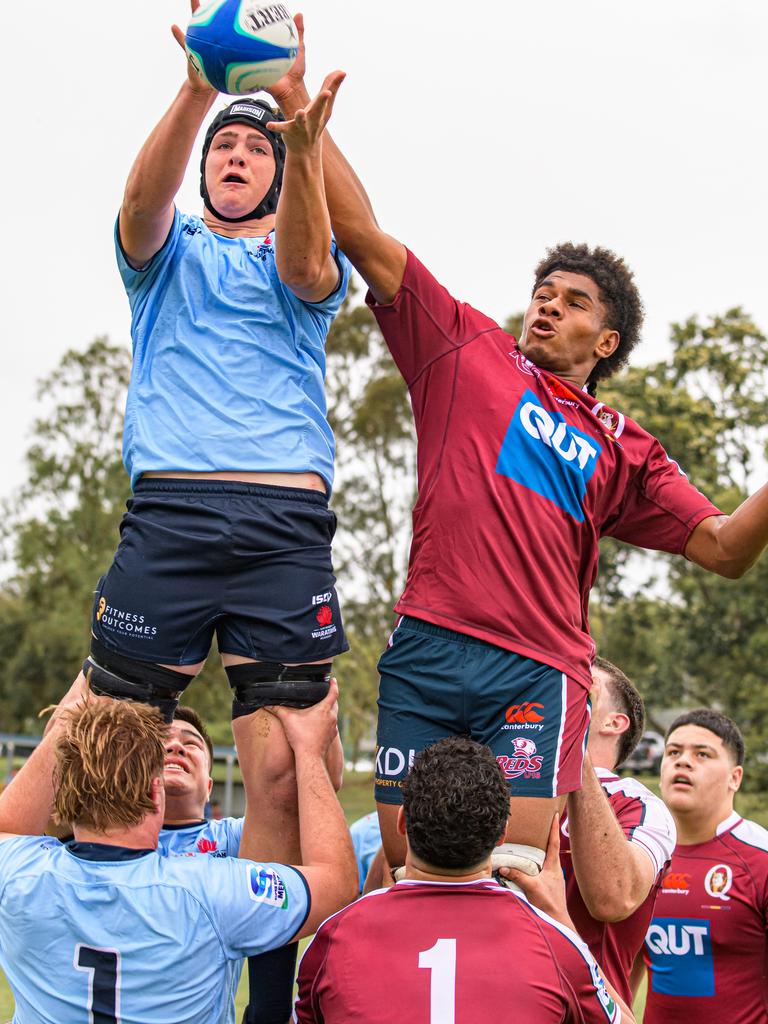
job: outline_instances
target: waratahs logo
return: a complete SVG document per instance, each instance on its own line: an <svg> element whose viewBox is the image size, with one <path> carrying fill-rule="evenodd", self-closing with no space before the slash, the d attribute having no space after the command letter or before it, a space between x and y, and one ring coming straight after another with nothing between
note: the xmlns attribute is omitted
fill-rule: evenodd
<svg viewBox="0 0 768 1024"><path fill-rule="evenodd" d="M523 736L514 736L512 740L512 756L499 755L497 760L506 778L508 779L524 776L528 778L540 778L543 761L543 757L537 754L537 747L533 740Z"/></svg>
<svg viewBox="0 0 768 1024"><path fill-rule="evenodd" d="M326 605L322 605L316 613L316 621L322 626L327 626L333 621L333 615L330 606Z"/></svg>

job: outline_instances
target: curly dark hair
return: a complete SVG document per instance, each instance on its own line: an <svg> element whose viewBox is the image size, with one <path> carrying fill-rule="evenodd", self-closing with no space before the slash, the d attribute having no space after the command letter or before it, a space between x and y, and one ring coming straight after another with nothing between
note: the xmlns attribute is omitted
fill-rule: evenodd
<svg viewBox="0 0 768 1024"><path fill-rule="evenodd" d="M490 853L504 833L509 812L509 790L496 759L489 749L465 737L453 737L440 741L417 754L403 786L403 802L408 838L412 850L425 864L444 869L470 869L481 863Z"/></svg>
<svg viewBox="0 0 768 1024"><path fill-rule="evenodd" d="M731 719L721 712L711 708L702 707L683 713L672 722L666 734L666 741L676 729L686 725L695 725L706 729L719 737L731 755L736 765L743 765L745 754L745 744L743 735L738 727Z"/></svg>
<svg viewBox="0 0 768 1024"><path fill-rule="evenodd" d="M615 710L627 716L629 720L629 728L619 736L617 745L615 767L622 764L634 750L641 738L645 723L645 712L644 703L637 689L622 670L606 659L598 656L594 659L593 666L605 673L609 680L608 690L613 702Z"/></svg>
<svg viewBox="0 0 768 1024"><path fill-rule="evenodd" d="M643 306L632 272L621 258L608 249L566 242L550 248L535 270L534 292L548 275L557 270L581 274L592 279L599 288L601 300L606 308L605 326L620 333L620 341L615 351L609 356L600 360L593 369L587 383L591 394L597 382L613 375L627 362L631 352L639 342L644 313Z"/></svg>

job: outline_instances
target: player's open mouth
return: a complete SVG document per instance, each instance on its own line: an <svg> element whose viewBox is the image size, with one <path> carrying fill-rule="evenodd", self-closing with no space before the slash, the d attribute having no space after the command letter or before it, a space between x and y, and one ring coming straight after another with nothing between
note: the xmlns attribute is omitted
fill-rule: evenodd
<svg viewBox="0 0 768 1024"><path fill-rule="evenodd" d="M246 184L245 179L239 175L235 174L229 174L223 178L223 182L225 183Z"/></svg>
<svg viewBox="0 0 768 1024"><path fill-rule="evenodd" d="M692 782L689 777L682 775L675 775L672 780L672 785L678 785L690 788L692 786Z"/></svg>
<svg viewBox="0 0 768 1024"><path fill-rule="evenodd" d="M537 318L531 325L530 330L537 335L543 337L550 337L556 332L551 323L543 318Z"/></svg>
<svg viewBox="0 0 768 1024"><path fill-rule="evenodd" d="M184 764L177 762L166 761L164 767L164 771L175 771L183 773L188 773L188 768Z"/></svg>

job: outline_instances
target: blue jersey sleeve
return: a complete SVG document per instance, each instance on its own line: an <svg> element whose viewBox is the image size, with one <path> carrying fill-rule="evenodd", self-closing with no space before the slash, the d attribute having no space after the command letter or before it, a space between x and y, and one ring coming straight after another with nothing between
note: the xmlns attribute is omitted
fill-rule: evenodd
<svg viewBox="0 0 768 1024"><path fill-rule="evenodd" d="M285 865L269 863L265 864L227 858L210 862L222 868L205 876L206 899L220 935L227 956L233 959L259 954L289 943L303 926L309 913L310 899L309 888L303 876L295 869Z"/></svg>
<svg viewBox="0 0 768 1024"><path fill-rule="evenodd" d="M182 232L190 218L184 218L175 208L173 221L167 237L159 251L139 270L129 264L122 246L119 231L119 218L115 221L114 235L117 263L120 274L129 299L132 313L140 306L150 290L154 287L162 275L170 266Z"/></svg>

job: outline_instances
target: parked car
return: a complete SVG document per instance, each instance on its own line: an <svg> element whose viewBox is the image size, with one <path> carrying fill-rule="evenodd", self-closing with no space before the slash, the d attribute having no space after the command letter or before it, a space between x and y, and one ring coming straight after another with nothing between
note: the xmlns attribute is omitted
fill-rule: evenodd
<svg viewBox="0 0 768 1024"><path fill-rule="evenodd" d="M663 736L654 731L644 732L637 746L630 756L620 766L620 771L635 773L649 772L658 773L665 748L665 742Z"/></svg>

